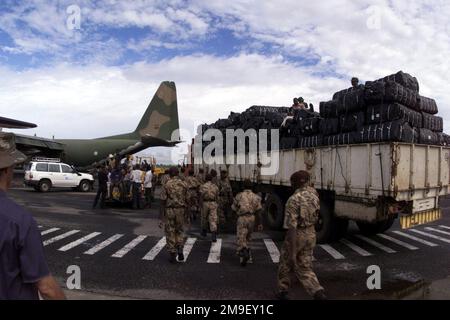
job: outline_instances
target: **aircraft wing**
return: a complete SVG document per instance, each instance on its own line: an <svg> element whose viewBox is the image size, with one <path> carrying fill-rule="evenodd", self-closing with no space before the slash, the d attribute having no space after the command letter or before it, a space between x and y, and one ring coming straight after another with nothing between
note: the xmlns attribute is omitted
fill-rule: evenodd
<svg viewBox="0 0 450 320"><path fill-rule="evenodd" d="M0 118L0 128L19 129L34 128L38 126L35 124L21 121L7 118L1 117Z"/></svg>
<svg viewBox="0 0 450 320"><path fill-rule="evenodd" d="M30 156L37 155L41 153L46 155L50 154L56 156L54 157L59 157L64 150L64 144L52 140L39 137L22 135L18 134L15 134L15 138L17 147L19 151L23 152L25 155Z"/></svg>

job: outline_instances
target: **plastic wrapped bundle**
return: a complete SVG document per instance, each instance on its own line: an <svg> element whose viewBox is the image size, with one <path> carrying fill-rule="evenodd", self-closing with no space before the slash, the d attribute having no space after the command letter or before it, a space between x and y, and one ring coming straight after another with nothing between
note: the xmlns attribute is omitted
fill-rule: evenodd
<svg viewBox="0 0 450 320"><path fill-rule="evenodd" d="M402 120L398 120L396 121L388 122L384 123L365 126L360 130L357 133L355 137L357 143L389 142L399 142L416 143L418 140L418 135L417 130L413 128L407 123Z"/></svg>
<svg viewBox="0 0 450 320"><path fill-rule="evenodd" d="M377 82L381 82L392 81L397 83L403 86L404 87L417 92L419 91L419 84L417 78L410 75L410 74L400 71L396 73L374 81Z"/></svg>
<svg viewBox="0 0 450 320"><path fill-rule="evenodd" d="M335 145L352 144L356 143L355 137L355 133L353 132L349 132L351 133L344 133L328 136L324 136L323 141L323 145L328 145L330 146Z"/></svg>
<svg viewBox="0 0 450 320"><path fill-rule="evenodd" d="M430 114L437 114L438 112L438 108L435 100L434 99L422 96L419 96L419 110Z"/></svg>
<svg viewBox="0 0 450 320"><path fill-rule="evenodd" d="M339 118L339 123L340 131L343 132L347 132L356 131L360 129L364 126L365 122L365 113L363 112L357 112L359 113L354 113L346 115L341 115Z"/></svg>
<svg viewBox="0 0 450 320"><path fill-rule="evenodd" d="M392 103L396 102L406 106L412 109L419 111L420 105L418 98L419 97L417 92L406 88L395 82L391 81L384 82L380 81L381 82L366 82L365 99L369 104L375 104Z"/></svg>
<svg viewBox="0 0 450 320"><path fill-rule="evenodd" d="M308 118L302 120L297 123L297 128L298 126L300 135L307 136L318 134L320 132L320 128L321 118Z"/></svg>
<svg viewBox="0 0 450 320"><path fill-rule="evenodd" d="M392 121L399 120L403 120L408 123L413 127L422 127L422 114L418 112L400 104L396 103L389 104L380 104L369 106L366 110L366 124L375 124Z"/></svg>
<svg viewBox="0 0 450 320"><path fill-rule="evenodd" d="M320 146L323 144L323 136L321 135L314 135L316 136L304 137L299 138L298 143L298 148L312 148Z"/></svg>
<svg viewBox="0 0 450 320"><path fill-rule="evenodd" d="M320 123L320 133L324 135L331 135L339 133L339 119L337 118L324 118Z"/></svg>
<svg viewBox="0 0 450 320"><path fill-rule="evenodd" d="M331 100L324 102L320 102L319 107L320 112L320 116L324 118L334 118L338 117L338 100Z"/></svg>
<svg viewBox="0 0 450 320"><path fill-rule="evenodd" d="M419 141L417 141L421 144L427 144L436 145L440 144L439 138L437 134L434 132L428 129L420 128L419 131Z"/></svg>
<svg viewBox="0 0 450 320"><path fill-rule="evenodd" d="M421 127L436 132L442 132L443 130L443 118L438 116L431 115L426 113L422 113L422 117L423 121Z"/></svg>

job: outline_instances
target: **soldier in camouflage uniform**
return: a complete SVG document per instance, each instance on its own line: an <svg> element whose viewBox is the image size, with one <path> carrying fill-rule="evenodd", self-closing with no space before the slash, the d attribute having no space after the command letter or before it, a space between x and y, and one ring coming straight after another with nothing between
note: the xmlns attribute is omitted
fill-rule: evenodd
<svg viewBox="0 0 450 320"><path fill-rule="evenodd" d="M260 197L251 191L252 185L250 180L246 179L244 182L244 191L240 193L235 197L232 206L232 210L238 215L237 224L237 253L240 257L240 262L242 266L246 266L247 262L251 262L252 257L249 245L255 224L255 214L259 223L258 227L258 231L262 231L261 216L262 206Z"/></svg>
<svg viewBox="0 0 450 320"><path fill-rule="evenodd" d="M183 262L184 258L183 252L184 240L183 228L185 215L187 204L186 200L187 188L186 183L179 178L176 166L169 169L170 178L162 187L161 195L160 196L162 209L160 218L161 222L160 227L165 223L165 231L167 242L167 246L170 256L170 262L175 263L178 252L178 260Z"/></svg>
<svg viewBox="0 0 450 320"><path fill-rule="evenodd" d="M323 287L322 288L312 268L312 264L313 250L316 244L316 236L315 225L318 219L320 204L318 193L314 188L308 186L309 178L309 173L305 171L297 171L291 177L291 184L295 191L293 195L288 199L285 209L285 224L288 229L284 243L281 252L278 274L278 292L277 297L280 299L287 299L287 295L290 285L290 273L293 272L308 293L316 299L322 300L326 298Z"/></svg>
<svg viewBox="0 0 450 320"><path fill-rule="evenodd" d="M160 183L161 181L161 186L164 186L167 181L168 181L170 177L169 172L169 170L165 170L165 171L161 178Z"/></svg>
<svg viewBox="0 0 450 320"><path fill-rule="evenodd" d="M217 186L211 182L212 178L211 174L206 174L206 183L200 186L200 191L199 189L200 196L201 220L202 236L206 237L208 226L212 234L212 242L216 242L217 232L217 223L218 219L217 212L218 206L219 190Z"/></svg>
<svg viewBox="0 0 450 320"><path fill-rule="evenodd" d="M187 214L186 220L189 226L190 225L191 219L196 220L197 213L199 210L199 188L201 184L199 180L194 176L194 170L189 170L189 176L185 179L188 189L187 196L188 209L186 210Z"/></svg>
<svg viewBox="0 0 450 320"><path fill-rule="evenodd" d="M217 171L215 169L211 169L209 173L211 176L212 177L211 182L216 185L218 186L218 184Z"/></svg>
<svg viewBox="0 0 450 320"><path fill-rule="evenodd" d="M205 179L204 169L202 168L200 168L197 175L196 176L196 177L201 184L204 184L206 182Z"/></svg>
<svg viewBox="0 0 450 320"><path fill-rule="evenodd" d="M226 223L226 219L228 215L229 208L233 202L233 195L231 185L228 179L228 175L227 171L221 171L221 178L218 182L219 193L218 212L219 219L220 225L224 227Z"/></svg>

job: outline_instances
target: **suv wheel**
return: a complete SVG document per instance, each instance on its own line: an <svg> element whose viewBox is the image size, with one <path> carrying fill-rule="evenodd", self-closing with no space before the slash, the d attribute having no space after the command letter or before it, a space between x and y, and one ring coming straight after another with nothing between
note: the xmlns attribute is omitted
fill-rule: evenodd
<svg viewBox="0 0 450 320"><path fill-rule="evenodd" d="M42 180L39 184L39 190L42 192L48 192L51 188L51 182L47 180Z"/></svg>
<svg viewBox="0 0 450 320"><path fill-rule="evenodd" d="M91 190L91 186L89 181L85 180L82 180L80 183L79 187L80 191L85 192L89 192Z"/></svg>

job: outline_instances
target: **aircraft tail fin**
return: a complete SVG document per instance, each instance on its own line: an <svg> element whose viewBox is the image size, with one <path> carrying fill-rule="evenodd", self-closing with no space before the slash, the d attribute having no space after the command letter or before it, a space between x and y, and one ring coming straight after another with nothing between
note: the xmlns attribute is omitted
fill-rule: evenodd
<svg viewBox="0 0 450 320"><path fill-rule="evenodd" d="M179 128L179 122L177 104L176 86L174 82L165 81L161 83L159 87L146 110L135 131L141 138L146 137L151 137L169 141L180 139L179 135L172 137L172 133Z"/></svg>

